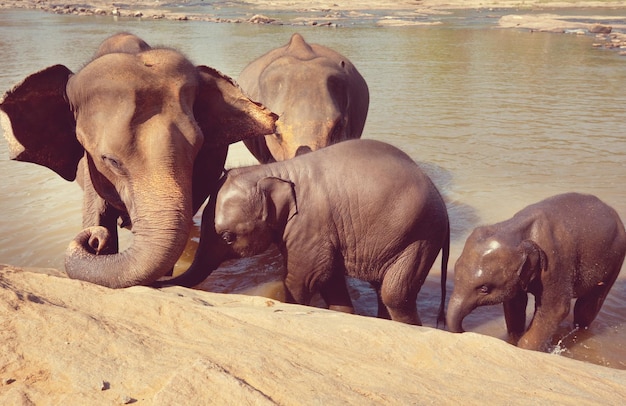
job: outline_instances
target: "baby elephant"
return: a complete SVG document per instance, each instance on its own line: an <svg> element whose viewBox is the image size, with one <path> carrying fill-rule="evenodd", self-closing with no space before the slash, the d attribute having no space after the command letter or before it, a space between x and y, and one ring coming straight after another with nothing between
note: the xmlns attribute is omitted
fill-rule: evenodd
<svg viewBox="0 0 626 406"><path fill-rule="evenodd" d="M594 196L567 192L526 207L510 219L500 223L476 228L468 238L463 251L455 266L455 282L447 313L447 323L452 332L462 332L462 321L475 307L503 303L506 323L510 339L523 349L546 350L552 336L569 313L572 298L577 298L574 310L574 323L576 328L587 328L595 318L620 271L626 251L626 234L623 223L615 211ZM527 292L535 296L535 313L527 331L525 331Z"/></svg>
<svg viewBox="0 0 626 406"><path fill-rule="evenodd" d="M331 310L354 312L344 275L370 282L378 294L378 316L421 326L416 306L416 297L440 250L442 250L442 283L445 287L449 245L449 225L446 207L440 194L426 174L403 152L387 144L371 140L349 140L287 161L230 170L216 197L215 218L215 232L241 257L259 254L273 243L277 244L284 258L287 270L284 280L288 301L308 305L313 294L319 292ZM443 317L443 296L439 315ZM201 242L199 250L208 249Z"/></svg>

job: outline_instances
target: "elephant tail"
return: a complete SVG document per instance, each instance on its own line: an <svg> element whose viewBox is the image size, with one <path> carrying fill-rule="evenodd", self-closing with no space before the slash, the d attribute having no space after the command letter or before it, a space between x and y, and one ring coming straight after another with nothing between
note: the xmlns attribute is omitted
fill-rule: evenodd
<svg viewBox="0 0 626 406"><path fill-rule="evenodd" d="M449 257L450 249L450 226L448 222L446 235L442 249L441 268L441 300L436 325L438 328L441 321L445 330L445 308L447 276L447 269Z"/></svg>

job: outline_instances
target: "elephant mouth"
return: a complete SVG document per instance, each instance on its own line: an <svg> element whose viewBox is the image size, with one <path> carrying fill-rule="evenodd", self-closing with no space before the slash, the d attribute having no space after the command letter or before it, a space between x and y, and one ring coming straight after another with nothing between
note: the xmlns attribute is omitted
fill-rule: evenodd
<svg viewBox="0 0 626 406"><path fill-rule="evenodd" d="M120 228L124 228L130 230L132 229L132 221L129 215L128 214L124 214L119 217L118 221L118 225Z"/></svg>
<svg viewBox="0 0 626 406"><path fill-rule="evenodd" d="M254 256L262 253L267 249L263 249L259 247L245 246L247 247L237 248L233 247L233 250L239 258L245 258Z"/></svg>
<svg viewBox="0 0 626 406"><path fill-rule="evenodd" d="M255 241L251 242L236 242L230 246L232 250L235 254L241 258L251 257L262 253L266 251L271 246L271 242L261 241Z"/></svg>
<svg viewBox="0 0 626 406"><path fill-rule="evenodd" d="M296 150L295 155L296 156L304 155L304 154L312 152L312 149L308 146L301 146Z"/></svg>

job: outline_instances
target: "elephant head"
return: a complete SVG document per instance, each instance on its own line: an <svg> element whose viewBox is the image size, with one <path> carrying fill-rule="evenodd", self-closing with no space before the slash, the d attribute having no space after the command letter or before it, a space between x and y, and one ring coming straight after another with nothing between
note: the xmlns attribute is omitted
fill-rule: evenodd
<svg viewBox="0 0 626 406"><path fill-rule="evenodd" d="M248 65L237 79L244 90L255 100L260 102L279 115L276 131L272 134L244 141L247 147L261 163L280 161L342 141L360 137L364 127L369 105L369 94L366 82L351 62L340 54L328 48L314 44L309 44L298 34L294 34L287 45L269 52Z"/></svg>
<svg viewBox="0 0 626 406"><path fill-rule="evenodd" d="M246 176L245 170L238 175L230 171L223 185L219 190L216 196L215 219L215 231L237 256L246 257L258 254L266 250L271 243L280 241L285 225L297 212L297 207L294 187L291 182L275 177L266 177L258 178Z"/></svg>
<svg viewBox="0 0 626 406"><path fill-rule="evenodd" d="M8 140L12 159L31 162L48 167L70 182L76 178L84 189L83 230L70 245L66 254L66 272L72 277L115 288L151 283L171 270L184 248L190 233L193 215L213 189L222 171L229 143L273 132L277 117L263 107L249 100L232 80L211 68L194 65L181 54L171 49L153 49L140 39L128 33L111 37L101 45L94 59L75 74L62 65L53 66L30 76L5 95L0 105L4 134ZM117 252L117 221L133 230L133 244L123 252Z"/></svg>
<svg viewBox="0 0 626 406"><path fill-rule="evenodd" d="M497 238L479 227L468 237L462 253L455 265L455 276L454 289L449 302L446 319L450 332L463 332L462 323L464 318L478 306L490 305L505 303L513 298L520 292L525 295L529 284L538 276L541 271L546 269L546 257L544 252L531 240L512 242L508 239Z"/></svg>

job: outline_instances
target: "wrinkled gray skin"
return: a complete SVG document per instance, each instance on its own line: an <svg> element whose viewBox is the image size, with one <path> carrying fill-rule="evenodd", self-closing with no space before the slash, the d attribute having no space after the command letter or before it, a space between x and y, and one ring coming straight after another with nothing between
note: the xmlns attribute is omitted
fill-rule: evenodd
<svg viewBox="0 0 626 406"><path fill-rule="evenodd" d="M294 34L288 44L267 53L249 64L238 77L238 82L250 98L264 104L268 108L279 115L275 134L243 141L253 155L262 163L285 160L305 152L309 152L339 142L360 137L366 120L369 103L369 96L367 84L352 63L346 58L333 50L317 44L309 44L298 34Z"/></svg>
<svg viewBox="0 0 626 406"><path fill-rule="evenodd" d="M201 239L191 273L209 269L215 257L214 244L206 244L205 232L212 236L217 233L235 256L246 257L261 253L272 244L277 244L285 261L287 272L284 279L288 301L308 305L314 293L319 292L330 309L353 313L353 306L346 286L345 275L367 281L375 288L379 299L378 316L416 325L422 324L416 309L416 297L440 250L442 250L442 287L445 283L449 246L449 225L446 207L441 196L431 181L407 155L388 144L371 140L350 140L282 162L230 170L216 196L215 213L208 205L203 217ZM442 289L441 319L446 291Z"/></svg>
<svg viewBox="0 0 626 406"><path fill-rule="evenodd" d="M194 66L182 54L170 49L152 49L142 40L130 34L122 33L109 38L100 46L93 60L75 74L62 65L53 66L28 77L3 98L0 109L4 112L2 126L9 143L12 159L36 163L50 168L69 181L77 179L84 190L83 230L70 245L66 254L66 272L71 277L114 288L151 283L171 270L184 248L189 236L193 216L215 187L222 172L229 144L245 138L273 132L276 116L246 98L232 80L205 66ZM122 227L132 228L134 243L124 252L118 253L118 221Z"/></svg>
<svg viewBox="0 0 626 406"><path fill-rule="evenodd" d="M462 332L462 321L475 307L503 303L506 322L511 342L522 348L545 351L559 324L569 313L572 298L577 298L574 310L574 327L587 328L595 318L620 271L626 251L626 235L623 224L616 212L594 196L574 193L568 193L552 197L527 207L508 220L493 225L476 228L468 238L463 251L456 263L454 289L447 309L447 325L452 332ZM528 292L535 296L535 315L526 331L526 309Z"/></svg>

